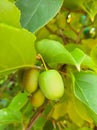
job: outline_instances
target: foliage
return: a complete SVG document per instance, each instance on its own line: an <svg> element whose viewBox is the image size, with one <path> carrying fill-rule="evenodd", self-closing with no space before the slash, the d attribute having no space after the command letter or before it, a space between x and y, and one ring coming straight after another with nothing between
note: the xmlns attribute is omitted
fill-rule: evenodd
<svg viewBox="0 0 97 130"><path fill-rule="evenodd" d="M0 130L68 130L96 130L97 128L97 84L97 1L95 0L37 0L1 0L0 3L0 71Z"/></svg>

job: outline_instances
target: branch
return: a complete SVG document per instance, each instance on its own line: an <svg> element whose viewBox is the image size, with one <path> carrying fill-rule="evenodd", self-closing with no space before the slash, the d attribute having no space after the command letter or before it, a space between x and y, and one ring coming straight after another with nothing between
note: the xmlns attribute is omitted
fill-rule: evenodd
<svg viewBox="0 0 97 130"><path fill-rule="evenodd" d="M74 42L75 42L75 40L65 35L62 29L57 30L60 31L58 33L53 31L53 30L46 25L47 26L45 26L48 31L52 34L54 34L58 36L59 37L61 37L64 43L65 44L69 42L69 41Z"/></svg>
<svg viewBox="0 0 97 130"><path fill-rule="evenodd" d="M55 32L50 28L46 24L46 28L51 34L54 34L57 35L58 37L61 37L64 43L68 43L68 41L67 41L67 36L63 35L62 33L60 33L60 30L59 33ZM60 33L60 34L59 33Z"/></svg>
<svg viewBox="0 0 97 130"><path fill-rule="evenodd" d="M78 32L73 28L71 24L67 22L68 25L71 30L77 35L78 35Z"/></svg>
<svg viewBox="0 0 97 130"><path fill-rule="evenodd" d="M38 111L33 115L35 116L32 116L26 129L24 130L31 130L31 129L33 126L35 122L41 115L44 111L46 106L48 105L48 100L44 105L39 108Z"/></svg>
<svg viewBox="0 0 97 130"><path fill-rule="evenodd" d="M70 41L75 43L75 40L70 37L67 37L64 33L62 29L59 29L60 36L61 36L64 42L65 43L69 43Z"/></svg>
<svg viewBox="0 0 97 130"><path fill-rule="evenodd" d="M7 89L7 87L10 82L14 83L15 81L15 79L16 73L11 73L6 80L7 81L5 81L1 84L0 85L2 88L0 92L0 97L1 97L3 92Z"/></svg>
<svg viewBox="0 0 97 130"><path fill-rule="evenodd" d="M79 31L76 41L77 44L81 42L79 41L83 40L81 39L81 35L84 29L84 27L81 27L83 28Z"/></svg>

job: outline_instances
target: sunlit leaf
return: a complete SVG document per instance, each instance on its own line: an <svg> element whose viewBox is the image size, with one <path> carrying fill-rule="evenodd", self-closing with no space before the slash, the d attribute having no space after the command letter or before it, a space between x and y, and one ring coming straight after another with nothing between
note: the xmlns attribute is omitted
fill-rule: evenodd
<svg viewBox="0 0 97 130"><path fill-rule="evenodd" d="M84 2L82 9L83 7L83 10L87 12L92 22L94 21L95 16L97 13L97 1L95 0L88 0L90 1L85 2L87 1Z"/></svg>
<svg viewBox="0 0 97 130"><path fill-rule="evenodd" d="M35 54L34 44L33 44L35 40L35 36L31 33L24 29L18 29L4 24L0 24L0 72L11 70L18 68L33 66L36 57L35 56L36 52Z"/></svg>
<svg viewBox="0 0 97 130"><path fill-rule="evenodd" d="M19 27L20 29L20 12L18 8L16 7L14 3L9 2L8 0L0 0L0 23L4 23L12 26Z"/></svg>
<svg viewBox="0 0 97 130"><path fill-rule="evenodd" d="M77 114L74 104L72 101L70 101L68 107L68 114L70 118L74 123L80 127L84 124L84 120Z"/></svg>
<svg viewBox="0 0 97 130"><path fill-rule="evenodd" d="M75 99L73 100L75 108L75 109L77 113L82 119L87 121L92 124L93 122L91 118L90 117L88 110L83 103L78 100L79 99Z"/></svg>
<svg viewBox="0 0 97 130"><path fill-rule="evenodd" d="M84 52L78 48L75 48L71 53L67 50L65 48L60 42L52 40L45 39L43 40L42 40L36 43L36 48L37 52L41 54L43 57L46 63L53 67L56 66L56 67L60 64L69 64L74 65L76 66L78 70L80 70L80 66L83 61L84 60L86 56Z"/></svg>
<svg viewBox="0 0 97 130"><path fill-rule="evenodd" d="M44 39L36 43L36 48L37 52L41 54L43 57L46 63L52 66L58 66L56 65L66 63L71 64L75 64L75 61L72 56L65 48L60 42L52 40Z"/></svg>
<svg viewBox="0 0 97 130"><path fill-rule="evenodd" d="M86 127L82 127L82 128L77 129L79 130L94 130L92 128Z"/></svg>
<svg viewBox="0 0 97 130"><path fill-rule="evenodd" d="M75 48L71 53L71 54L75 60L76 61L76 65L78 69L79 70L80 70L80 66L82 62L83 62L86 57L85 53L80 49L79 48Z"/></svg>
<svg viewBox="0 0 97 130"><path fill-rule="evenodd" d="M88 68L97 72L97 68L96 64L95 64L90 56L86 55L85 59L83 60L82 65L83 67Z"/></svg>
<svg viewBox="0 0 97 130"><path fill-rule="evenodd" d="M80 7L84 0L75 1L71 0L64 0L64 4L65 8L66 8L72 11L79 10L80 10Z"/></svg>
<svg viewBox="0 0 97 130"><path fill-rule="evenodd" d="M57 120L66 114L67 110L67 106L68 106L66 102L62 102L64 103L59 103L55 104L53 108L52 109L51 117L56 120ZM63 109L63 110L62 111L62 109Z"/></svg>
<svg viewBox="0 0 97 130"><path fill-rule="evenodd" d="M97 65L97 45L95 46L94 47L91 52L91 57L95 64Z"/></svg>

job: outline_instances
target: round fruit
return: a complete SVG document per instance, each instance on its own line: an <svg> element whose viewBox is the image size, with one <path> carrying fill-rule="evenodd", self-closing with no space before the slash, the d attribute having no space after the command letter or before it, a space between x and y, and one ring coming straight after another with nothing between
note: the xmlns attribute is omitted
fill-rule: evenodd
<svg viewBox="0 0 97 130"><path fill-rule="evenodd" d="M42 72L39 77L39 84L40 88L45 96L47 98L51 100L56 100L63 96L64 92L64 85L61 75L55 70L49 70Z"/></svg>
<svg viewBox="0 0 97 130"><path fill-rule="evenodd" d="M32 96L30 100L31 100L32 105L35 107L39 107L44 103L45 99L44 95L43 94L40 89L39 90L35 92Z"/></svg>
<svg viewBox="0 0 97 130"><path fill-rule="evenodd" d="M23 85L24 89L25 89L30 93L32 93L37 89L38 85L38 84L39 70L37 69L28 69L30 70L26 70L24 73L23 78Z"/></svg>

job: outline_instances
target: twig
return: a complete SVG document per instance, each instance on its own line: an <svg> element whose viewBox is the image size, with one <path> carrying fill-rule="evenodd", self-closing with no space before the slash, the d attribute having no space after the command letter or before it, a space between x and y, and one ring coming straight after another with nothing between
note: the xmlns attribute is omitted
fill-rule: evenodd
<svg viewBox="0 0 97 130"><path fill-rule="evenodd" d="M45 28L46 26L46 28L49 32L58 36L61 37L64 43L65 44L71 41L72 42L77 42L75 40L65 35L62 29L60 29L59 28L58 33L53 31L53 30L46 25Z"/></svg>
<svg viewBox="0 0 97 130"><path fill-rule="evenodd" d="M67 36L63 35L63 33L60 33L60 30L59 33L55 32L50 28L46 25L46 29L51 33L57 35L59 37L61 37L64 43L68 43L67 38L68 40Z"/></svg>
<svg viewBox="0 0 97 130"><path fill-rule="evenodd" d="M81 35L84 29L84 27L81 27L83 28L79 31L78 36L76 40L77 45L79 42L80 44L81 39Z"/></svg>
<svg viewBox="0 0 97 130"><path fill-rule="evenodd" d="M73 28L71 24L67 22L68 25L71 30L77 35L78 35L78 32Z"/></svg>
<svg viewBox="0 0 97 130"><path fill-rule="evenodd" d="M63 40L64 43L68 43L69 41L68 37L64 35L63 30L61 29L59 29L60 36Z"/></svg>
<svg viewBox="0 0 97 130"><path fill-rule="evenodd" d="M59 36L58 33L54 32L51 28L46 25L45 28L52 34L54 34Z"/></svg>
<svg viewBox="0 0 97 130"><path fill-rule="evenodd" d="M62 29L59 29L60 36L61 36L65 44L66 43L70 42L70 41L75 43L75 40L70 37L67 37L64 33Z"/></svg>
<svg viewBox="0 0 97 130"><path fill-rule="evenodd" d="M45 106L48 105L48 101L42 106L41 106L35 114L35 115L31 117L30 121L26 129L24 130L31 130L31 129L33 126L35 122L43 112L45 110Z"/></svg>
<svg viewBox="0 0 97 130"><path fill-rule="evenodd" d="M7 86L10 82L14 82L14 80L16 73L11 73L13 74L9 75L7 79L6 78L6 82L5 80L4 83L2 85L2 90L0 92L0 97L1 97L3 92L6 90Z"/></svg>

